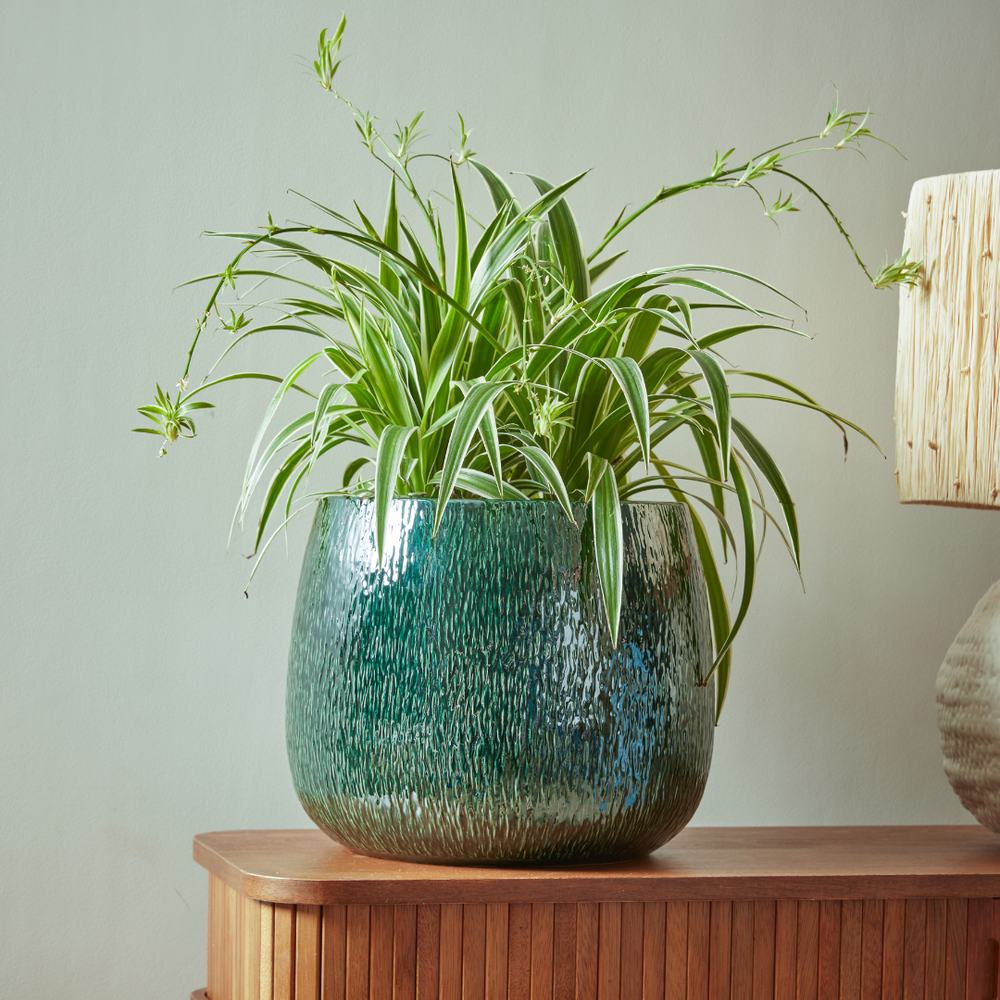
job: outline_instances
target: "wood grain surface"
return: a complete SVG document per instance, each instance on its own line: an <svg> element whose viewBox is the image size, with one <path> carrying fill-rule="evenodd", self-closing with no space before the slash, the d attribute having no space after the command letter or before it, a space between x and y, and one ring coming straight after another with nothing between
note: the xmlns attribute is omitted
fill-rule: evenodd
<svg viewBox="0 0 1000 1000"><path fill-rule="evenodd" d="M554 957L554 903L536 903L532 905L531 930L531 984L530 991L531 1000L552 1000L553 992Z"/></svg>
<svg viewBox="0 0 1000 1000"><path fill-rule="evenodd" d="M801 900L798 904L796 950L796 1000L817 1000L818 986L819 926L820 903L816 900Z"/></svg>
<svg viewBox="0 0 1000 1000"><path fill-rule="evenodd" d="M620 993L621 943L621 903L609 902L600 904L598 959L598 1000L619 1000Z"/></svg>
<svg viewBox="0 0 1000 1000"><path fill-rule="evenodd" d="M862 1000L879 1000L882 994L883 937L884 917L884 900L864 900L862 906L862 949L861 992Z"/></svg>
<svg viewBox="0 0 1000 1000"><path fill-rule="evenodd" d="M486 966L486 904L469 904L464 906L463 927L462 980L462 1000L482 1000L485 996Z"/></svg>
<svg viewBox="0 0 1000 1000"><path fill-rule="evenodd" d="M997 1000L998 964L1000 945L996 916L996 902L993 898L985 899L969 899L967 931L968 935L966 989L966 997L970 1000Z"/></svg>
<svg viewBox="0 0 1000 1000"><path fill-rule="evenodd" d="M370 929L371 906L353 904L347 906L346 937L346 1000L368 1000L369 993Z"/></svg>
<svg viewBox="0 0 1000 1000"><path fill-rule="evenodd" d="M927 901L923 899L905 900L904 927L903 1000L923 1000L925 982Z"/></svg>
<svg viewBox="0 0 1000 1000"><path fill-rule="evenodd" d="M775 967L774 994L775 1000L795 1000L796 966L797 904L795 900L777 900L776 905L775 950Z"/></svg>
<svg viewBox="0 0 1000 1000"><path fill-rule="evenodd" d="M416 1000L416 950L417 928L417 906L403 904L395 907L394 923L393 974L392 994L393 1000Z"/></svg>
<svg viewBox="0 0 1000 1000"><path fill-rule="evenodd" d="M731 1000L752 1000L753 986L754 922L754 901L738 901L733 903L732 914L731 983Z"/></svg>
<svg viewBox="0 0 1000 1000"><path fill-rule="evenodd" d="M666 928L666 903L644 903L644 927L642 1000L664 1000L666 979L665 960Z"/></svg>
<svg viewBox="0 0 1000 1000"><path fill-rule="evenodd" d="M841 926L842 906L840 901L825 900L820 903L818 969L818 992L819 1000L838 1000L840 993Z"/></svg>
<svg viewBox="0 0 1000 1000"><path fill-rule="evenodd" d="M274 935L274 904L268 903L260 903L261 928L260 935L260 964L259 968L260 986L260 1000L273 1000L273 957ZM343 992L338 999L343 1000Z"/></svg>
<svg viewBox="0 0 1000 1000"><path fill-rule="evenodd" d="M577 909L576 993L577 1000L597 1000L598 978L599 903L585 901L578 904Z"/></svg>
<svg viewBox="0 0 1000 1000"><path fill-rule="evenodd" d="M243 952L241 957L242 967L243 994L241 1000L261 1000L261 930L262 926L261 913L262 907L268 905L256 900L243 899Z"/></svg>
<svg viewBox="0 0 1000 1000"><path fill-rule="evenodd" d="M642 903L622 903L621 934L621 967L620 1000L641 1000L642 992L644 907Z"/></svg>
<svg viewBox="0 0 1000 1000"><path fill-rule="evenodd" d="M554 907L554 935L553 1000L575 1000L576 994L577 905L572 903L556 903Z"/></svg>
<svg viewBox="0 0 1000 1000"><path fill-rule="evenodd" d="M1000 900L986 893L991 883L979 882L978 893L959 898L950 894L854 898L674 898L672 876L643 874L643 865L617 866L618 895L596 900L484 901L470 869L447 869L466 892L465 900L415 903L371 902L271 902L243 896L212 870L208 880L208 988L192 995L199 1000L996 1000L1000 991ZM548 888L566 888L574 876L586 888L607 875L606 868L533 873ZM519 891L526 885L527 871L479 872ZM660 900L635 900L625 890L663 887ZM845 870L851 857L845 847L837 863ZM966 828L954 828L961 843L970 843ZM391 889L383 868L376 882Z"/></svg>
<svg viewBox="0 0 1000 1000"><path fill-rule="evenodd" d="M542 902L779 899L886 899L1000 896L1000 841L981 826L911 827L777 828L688 828L650 857L638 861L573 868L482 868L411 864L356 855L316 830L219 832L202 834L194 839L194 859L244 897L273 902L317 904L348 903Z"/></svg>
<svg viewBox="0 0 1000 1000"><path fill-rule="evenodd" d="M322 908L322 924L321 993L323 1000L345 1000L346 994L346 925L347 919L346 906L342 904L333 904Z"/></svg>
<svg viewBox="0 0 1000 1000"><path fill-rule="evenodd" d="M709 954L710 960L709 983L709 1000L728 1000L730 995L731 979L732 909L732 901L713 901L710 905L710 931Z"/></svg>
<svg viewBox="0 0 1000 1000"><path fill-rule="evenodd" d="M508 977L508 1000L530 1000L531 968L531 937L532 909L531 904L511 904L509 908L508 933L509 972Z"/></svg>
<svg viewBox="0 0 1000 1000"><path fill-rule="evenodd" d="M298 905L295 909L295 1000L321 1000L321 974L322 908L314 905Z"/></svg>
<svg viewBox="0 0 1000 1000"><path fill-rule="evenodd" d="M300 1000L498 1000L851 1000L996 1000L1000 962L1000 908L993 898L972 898L960 906L944 898L879 901L798 901L534 904L350 905L270 904L242 898L216 879L210 886L210 925L214 928L207 1000L254 1000L281 997Z"/></svg>
<svg viewBox="0 0 1000 1000"><path fill-rule="evenodd" d="M485 1000L507 1000L509 907L505 904L491 903L487 905Z"/></svg>
<svg viewBox="0 0 1000 1000"><path fill-rule="evenodd" d="M670 901L666 905L665 977L665 997L670 1000L674 997L685 996L687 977L689 921L689 905L685 902Z"/></svg>
<svg viewBox="0 0 1000 1000"><path fill-rule="evenodd" d="M884 913L882 981L882 997L886 1000L903 1000L904 938L905 900L891 899L885 902Z"/></svg>
<svg viewBox="0 0 1000 1000"><path fill-rule="evenodd" d="M771 1000L775 993L776 925L776 900L759 900L754 902L753 955L753 1000Z"/></svg>
<svg viewBox="0 0 1000 1000"><path fill-rule="evenodd" d="M462 1000L463 908L461 904L446 903L441 905L440 912L441 925L440 930L440 972L439 976L440 1000Z"/></svg>
<svg viewBox="0 0 1000 1000"><path fill-rule="evenodd" d="M278 904L274 906L273 1000L294 1000L295 944L295 906L288 904ZM348 1000L356 1000L352 996Z"/></svg>
<svg viewBox="0 0 1000 1000"><path fill-rule="evenodd" d="M688 903L687 968L687 997L691 1000L708 1000L709 994L710 921L711 903L699 900Z"/></svg>
<svg viewBox="0 0 1000 1000"><path fill-rule="evenodd" d="M417 1000L437 1000L439 987L440 937L440 906L431 904L417 907L417 957L416 982Z"/></svg>
<svg viewBox="0 0 1000 1000"><path fill-rule="evenodd" d="M925 996L938 997L944 999L946 995L946 922L947 900L938 898L926 900L926 941Z"/></svg>
<svg viewBox="0 0 1000 1000"><path fill-rule="evenodd" d="M963 899L949 899L947 903L946 958L946 985L945 1000L961 1000L965 992L967 967L968 902Z"/></svg>
<svg viewBox="0 0 1000 1000"><path fill-rule="evenodd" d="M369 1000L392 1000L394 937L394 906L384 905L372 905L370 915L369 948Z"/></svg>
<svg viewBox="0 0 1000 1000"><path fill-rule="evenodd" d="M846 900L841 903L841 933L839 978L840 1000L861 1000L862 940L863 900Z"/></svg>

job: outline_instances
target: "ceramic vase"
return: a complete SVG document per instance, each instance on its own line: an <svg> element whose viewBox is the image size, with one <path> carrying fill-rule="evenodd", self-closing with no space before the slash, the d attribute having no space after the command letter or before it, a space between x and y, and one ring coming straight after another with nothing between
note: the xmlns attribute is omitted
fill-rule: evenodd
<svg viewBox="0 0 1000 1000"><path fill-rule="evenodd" d="M575 524L555 502L451 501L435 536L433 500L397 499L392 502L382 563L375 552L373 501L329 497L319 504L302 570L292 635L287 690L287 745L295 789L309 817L331 837L360 853L411 861L469 864L568 864L645 856L683 828L699 803L707 778L713 742L714 683L706 681L712 653L705 585L687 507L677 503L623 503L623 602L617 647L613 646L601 599L588 506L575 507Z"/></svg>

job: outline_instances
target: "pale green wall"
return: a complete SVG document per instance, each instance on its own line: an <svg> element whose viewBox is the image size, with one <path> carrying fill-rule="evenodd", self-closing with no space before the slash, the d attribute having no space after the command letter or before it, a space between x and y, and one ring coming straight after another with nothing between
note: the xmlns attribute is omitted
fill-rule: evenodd
<svg viewBox="0 0 1000 1000"><path fill-rule="evenodd" d="M285 769L282 726L284 661L302 534L292 531L289 557L274 557L245 601L247 540L225 553L226 530L262 393L247 392L201 425L202 436L155 463L153 439L127 433L156 379L174 380L202 293L171 287L216 265L222 248L197 234L302 213L286 189L294 186L342 208L379 203L382 187L339 108L297 69L294 53L311 54L318 28L336 23L340 8L316 2L38 2L0 6L0 321L3 339L0 423L2 602L0 992L7 996L177 998L204 984L205 874L189 860L190 835L201 830L305 825ZM842 3L517 0L495 3L371 1L351 8L343 90L390 119L426 107L428 124L444 136L456 109L464 111L482 157L500 169L529 170L558 180L592 166L573 204L588 243L630 202L703 169L718 146L750 148L811 129L825 117L836 82L847 104L873 104L877 129L909 158L875 147L867 164L845 153L810 164L811 177L833 198L867 259L898 253L909 186L923 175L1000 166L996 100L1000 89L1000 10L994 1ZM733 688L699 825L966 822L940 771L932 683L944 649L1000 568L1000 519L978 512L897 506L892 477L892 404L897 306L895 294L870 292L831 227L815 208L785 221L780 239L749 198L724 192L703 194L647 218L631 238L631 267L711 260L760 272L809 305L811 342L762 335L756 362L785 374L870 429L888 450L888 461L855 439L845 465L836 433L814 420L760 409L759 430L784 460L801 514L806 596L777 545L764 558L756 607L740 641Z"/></svg>

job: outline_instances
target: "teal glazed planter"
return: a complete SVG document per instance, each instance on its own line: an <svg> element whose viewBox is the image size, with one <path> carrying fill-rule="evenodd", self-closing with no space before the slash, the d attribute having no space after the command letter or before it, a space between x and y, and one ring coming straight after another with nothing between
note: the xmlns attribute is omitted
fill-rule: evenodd
<svg viewBox="0 0 1000 1000"><path fill-rule="evenodd" d="M377 565L373 501L328 497L318 507L302 571L292 634L287 691L287 745L295 789L309 817L329 835L356 852L395 859L438 863L527 864L591 863L643 856L674 836L691 818L703 794L712 752L714 683L700 684L712 662L705 582L686 506L675 503L624 503L624 595L618 647L613 649L602 609L588 507L577 505L575 527L556 502L451 501L434 538L434 501L396 498L390 511L383 565Z"/></svg>

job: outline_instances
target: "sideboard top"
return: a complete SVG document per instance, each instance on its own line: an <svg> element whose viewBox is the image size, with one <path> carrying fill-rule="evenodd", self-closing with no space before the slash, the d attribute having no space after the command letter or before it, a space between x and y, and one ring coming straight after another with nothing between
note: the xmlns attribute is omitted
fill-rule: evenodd
<svg viewBox="0 0 1000 1000"><path fill-rule="evenodd" d="M1000 896L1000 840L982 826L704 828L690 827L646 859L582 867L538 868L485 868L411 864L356 855L317 829L204 833L194 838L194 859L243 896L272 902L314 904L353 903L627 901L718 899L969 897Z"/></svg>

